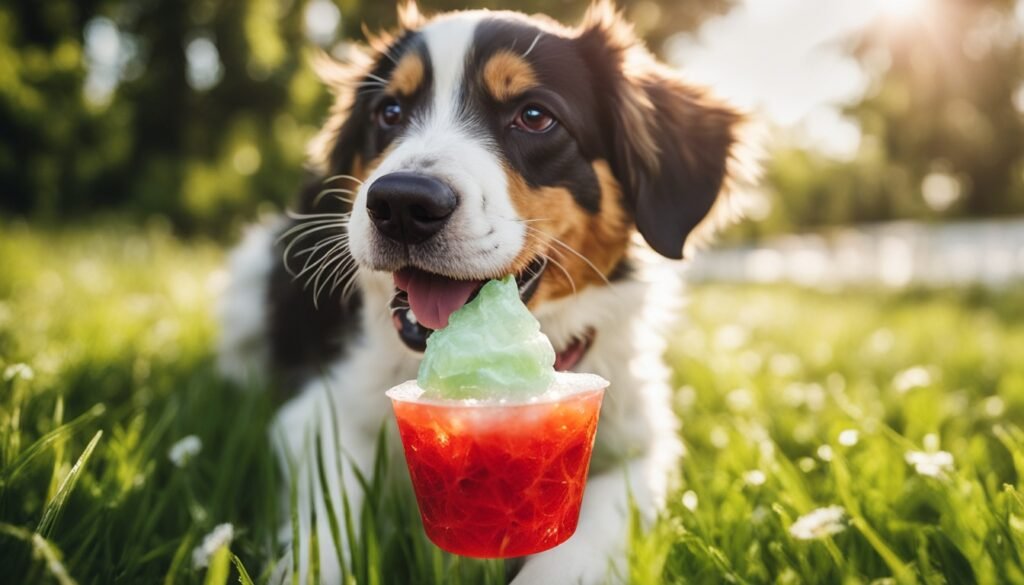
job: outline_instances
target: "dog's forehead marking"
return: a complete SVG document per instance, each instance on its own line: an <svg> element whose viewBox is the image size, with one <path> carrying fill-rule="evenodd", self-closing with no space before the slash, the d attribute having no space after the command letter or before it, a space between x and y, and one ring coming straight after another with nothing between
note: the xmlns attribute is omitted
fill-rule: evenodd
<svg viewBox="0 0 1024 585"><path fill-rule="evenodd" d="M430 57L433 73L433 105L434 115L443 118L451 115L454 122L458 110L465 65L472 46L475 31L482 17L474 13L459 13L431 23L421 31Z"/></svg>

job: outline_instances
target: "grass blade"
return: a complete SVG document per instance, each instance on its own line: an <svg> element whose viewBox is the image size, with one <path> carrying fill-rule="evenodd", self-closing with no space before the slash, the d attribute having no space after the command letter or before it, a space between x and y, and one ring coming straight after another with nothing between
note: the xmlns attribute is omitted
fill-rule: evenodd
<svg viewBox="0 0 1024 585"><path fill-rule="evenodd" d="M45 434L18 455L3 471L0 475L0 483L6 483L16 478L21 471L37 456L49 446L71 435L80 428L103 414L107 410L103 404L97 404L74 420Z"/></svg>
<svg viewBox="0 0 1024 585"><path fill-rule="evenodd" d="M230 576L230 560L232 555L227 545L220 547L212 556L205 580L203 585L226 585Z"/></svg>
<svg viewBox="0 0 1024 585"><path fill-rule="evenodd" d="M239 574L239 581L240 585L256 585L244 566L240 558L236 554L231 554L231 560Z"/></svg>
<svg viewBox="0 0 1024 585"><path fill-rule="evenodd" d="M59 517L66 503L68 497L73 489L98 443L103 434L102 429L95 434L62 483L53 499L46 506L42 518L36 531L45 538L49 536Z"/></svg>
<svg viewBox="0 0 1024 585"><path fill-rule="evenodd" d="M295 463L293 458L289 457L289 466L291 482L289 493L289 506L292 537L291 546L291 561L292 565L291 578L292 585L299 585L300 556L301 552L300 541L300 533L301 533L298 504L298 489L299 479Z"/></svg>
<svg viewBox="0 0 1024 585"><path fill-rule="evenodd" d="M310 518L309 561L309 572L307 576L307 582L313 585L318 585L320 581L319 550L318 531L318 523L316 497L316 482L313 477L314 472L312 467L316 462L310 461L309 476Z"/></svg>
<svg viewBox="0 0 1024 585"><path fill-rule="evenodd" d="M340 527L336 509L326 475L320 434L318 433L316 439L316 462L318 470L319 483L324 500L334 550L340 567L342 571L342 583L346 583L348 579L348 572L342 549Z"/></svg>
<svg viewBox="0 0 1024 585"><path fill-rule="evenodd" d="M76 581L69 575L61 560L61 554L55 545L39 534L31 532L23 528L0 522L0 533L7 534L30 545L36 555L44 560L48 572L61 585L76 585Z"/></svg>

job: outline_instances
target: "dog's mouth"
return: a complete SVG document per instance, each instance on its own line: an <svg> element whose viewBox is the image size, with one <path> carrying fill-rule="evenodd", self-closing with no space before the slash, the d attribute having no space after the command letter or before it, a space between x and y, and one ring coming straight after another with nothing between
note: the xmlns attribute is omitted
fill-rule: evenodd
<svg viewBox="0 0 1024 585"><path fill-rule="evenodd" d="M451 314L474 298L486 280L459 280L411 267L407 267L394 272L395 294L390 303L393 323L403 343L412 350L422 352L426 347L426 340L433 331L445 327ZM537 257L515 276L521 298L526 304L536 292L547 263L545 257Z"/></svg>

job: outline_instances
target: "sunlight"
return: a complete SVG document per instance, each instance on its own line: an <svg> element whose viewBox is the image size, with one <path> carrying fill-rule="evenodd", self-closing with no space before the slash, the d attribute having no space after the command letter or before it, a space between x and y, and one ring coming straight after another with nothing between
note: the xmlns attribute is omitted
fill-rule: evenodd
<svg viewBox="0 0 1024 585"><path fill-rule="evenodd" d="M925 6L928 0L880 0L877 3L878 10L883 13L894 17L903 18L909 18L921 12Z"/></svg>

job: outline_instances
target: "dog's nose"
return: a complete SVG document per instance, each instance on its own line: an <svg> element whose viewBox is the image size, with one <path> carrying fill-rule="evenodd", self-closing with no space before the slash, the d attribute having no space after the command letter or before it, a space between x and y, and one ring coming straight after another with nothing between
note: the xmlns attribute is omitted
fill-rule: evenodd
<svg viewBox="0 0 1024 585"><path fill-rule="evenodd" d="M367 211L377 229L388 238L407 244L416 244L426 240L438 232L453 213L457 205L457 197L451 188L440 180L424 175L406 172L395 172L384 175L373 182L367 191Z"/></svg>

